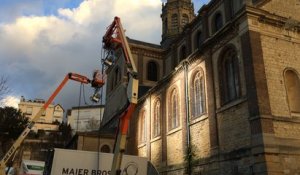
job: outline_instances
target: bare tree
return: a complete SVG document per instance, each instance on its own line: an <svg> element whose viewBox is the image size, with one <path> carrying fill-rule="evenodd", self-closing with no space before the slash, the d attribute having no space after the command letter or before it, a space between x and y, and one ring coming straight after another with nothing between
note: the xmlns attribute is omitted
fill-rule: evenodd
<svg viewBox="0 0 300 175"><path fill-rule="evenodd" d="M8 80L6 77L2 76L0 78L0 101L1 103L3 99L6 94L8 94L10 90L9 89L7 84Z"/></svg>

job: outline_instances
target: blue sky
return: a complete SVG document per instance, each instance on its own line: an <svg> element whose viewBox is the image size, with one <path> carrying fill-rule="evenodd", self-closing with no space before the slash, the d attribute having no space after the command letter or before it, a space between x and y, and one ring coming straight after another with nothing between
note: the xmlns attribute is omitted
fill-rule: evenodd
<svg viewBox="0 0 300 175"><path fill-rule="evenodd" d="M45 15L53 15L51 14L57 15L57 10L60 8L74 8L78 7L82 0L43 0L44 14Z"/></svg>
<svg viewBox="0 0 300 175"><path fill-rule="evenodd" d="M5 22L9 22L20 16L40 16L57 15L57 10L60 8L75 8L79 6L82 1L83 0L3 0L1 1L0 10L0 20L2 23Z"/></svg>
<svg viewBox="0 0 300 175"><path fill-rule="evenodd" d="M16 17L21 16L29 16L33 15L36 16L40 16L47 15L45 16L54 15L58 15L57 10L60 8L74 8L78 7L83 0L3 0L1 1L0 10L0 22L8 22L12 20L15 20ZM208 2L210 0L194 0L195 10L196 13L200 7L204 4ZM164 3L167 0L163 0Z"/></svg>
<svg viewBox="0 0 300 175"><path fill-rule="evenodd" d="M139 40L159 44L161 37L161 0L49 0L1 0L0 9L0 76L4 76L9 78L9 85L12 91L7 99L15 105L22 94L26 99L41 98L47 99L63 78L69 72L76 72L90 77L94 69L100 69L100 62L101 40L106 28L112 21L115 15L121 17L123 26L126 30L126 35L132 38ZM67 108L78 105L79 83L70 82L55 101ZM194 0L196 13L201 5L207 1ZM89 97L91 88L87 88L86 96Z"/></svg>

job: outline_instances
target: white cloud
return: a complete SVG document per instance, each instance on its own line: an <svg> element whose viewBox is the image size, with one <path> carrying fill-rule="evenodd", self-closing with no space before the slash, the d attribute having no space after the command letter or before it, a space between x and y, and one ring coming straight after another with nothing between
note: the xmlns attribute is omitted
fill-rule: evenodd
<svg viewBox="0 0 300 175"><path fill-rule="evenodd" d="M19 105L20 99L18 97L12 96L7 96L2 100L3 106L7 106L11 107L18 108L18 103Z"/></svg>
<svg viewBox="0 0 300 175"><path fill-rule="evenodd" d="M15 94L20 94L27 98L48 98L66 74L71 71L90 76L92 71L100 67L100 54L102 38L108 25L112 22L114 16L120 16L127 35L132 38L149 42L159 43L160 39L161 23L160 19L161 7L161 0L91 0L89 1L83 1L78 8L70 9L58 9L58 16L25 16L17 18L13 23L4 23L0 24L0 67L1 73L9 77L10 81L10 87ZM65 105L78 105L78 100L79 86L73 83L65 88L56 101Z"/></svg>

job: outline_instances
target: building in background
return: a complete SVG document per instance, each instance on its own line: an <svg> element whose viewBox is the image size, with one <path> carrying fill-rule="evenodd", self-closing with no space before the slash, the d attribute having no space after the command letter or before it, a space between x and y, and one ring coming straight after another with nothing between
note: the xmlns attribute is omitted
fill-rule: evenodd
<svg viewBox="0 0 300 175"><path fill-rule="evenodd" d="M243 174L247 175L270 174L298 174L300 169L300 70L300 0L213 0L200 8L197 15L193 15L193 5L191 0L168 0L163 4L161 17L163 29L161 45L156 45L129 39L134 60L137 66L140 86L139 100L135 114L131 122L126 153L147 157L163 175L186 174L208 174L212 175L229 174ZM103 117L102 130L116 129L119 120L115 106L122 107L126 101L126 97L120 89L126 81L126 75L124 69L124 60L119 60L107 70L106 109Z"/></svg>
<svg viewBox="0 0 300 175"><path fill-rule="evenodd" d="M63 117L64 111L63 107L59 104L53 105L55 104L50 104L48 107L40 117L35 124L32 129L33 130L35 131L40 130L57 130L58 128L59 123L63 123ZM30 119L32 119L38 112L43 106L45 104L45 100L41 99L27 100L22 96L20 100L20 102L18 106L22 113L23 113Z"/></svg>
<svg viewBox="0 0 300 175"><path fill-rule="evenodd" d="M95 131L91 131L89 132L77 132L76 147L74 147L78 150L92 151L96 151L108 153L113 153L115 135L110 132L103 132Z"/></svg>
<svg viewBox="0 0 300 175"><path fill-rule="evenodd" d="M104 106L102 105L90 105L88 106L72 107L72 109L68 110L67 115L67 120L71 127L73 131L73 133L78 132L96 131L99 130L100 124L101 123L104 110Z"/></svg>
<svg viewBox="0 0 300 175"><path fill-rule="evenodd" d="M33 127L31 131L23 142L16 156L15 160L15 164L20 168L22 160L27 160L44 161L47 154L47 150L56 147L63 147L68 141L65 136L66 134L62 132L64 126L63 123L64 108L59 104L50 104L46 110L42 114ZM22 96L18 105L21 112L27 117L31 120L45 104L45 100L41 99L27 100Z"/></svg>
<svg viewBox="0 0 300 175"><path fill-rule="evenodd" d="M66 116L68 124L72 127L73 138L69 143L68 148L80 150L91 151L97 151L101 152L110 153L113 151L115 135L114 131L100 131L99 129L101 124L104 111L104 105L95 105L91 106L72 107L72 109L68 109Z"/></svg>

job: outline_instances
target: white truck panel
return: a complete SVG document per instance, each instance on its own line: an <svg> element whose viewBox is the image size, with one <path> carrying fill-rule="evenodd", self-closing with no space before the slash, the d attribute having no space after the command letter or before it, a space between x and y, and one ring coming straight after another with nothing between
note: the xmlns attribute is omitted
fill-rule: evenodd
<svg viewBox="0 0 300 175"><path fill-rule="evenodd" d="M112 167L113 154L107 153L103 153L84 151L74 150L58 149L56 148L54 152L53 165L52 163L51 175L110 175L111 165ZM121 171L122 169L121 175L147 175L147 158L140 157L134 156L124 155L123 160L121 166Z"/></svg>

